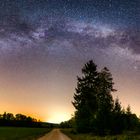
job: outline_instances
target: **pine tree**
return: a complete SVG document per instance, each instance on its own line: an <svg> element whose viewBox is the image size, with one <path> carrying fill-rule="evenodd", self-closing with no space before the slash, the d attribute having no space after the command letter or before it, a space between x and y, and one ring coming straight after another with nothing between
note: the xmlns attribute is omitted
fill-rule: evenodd
<svg viewBox="0 0 140 140"><path fill-rule="evenodd" d="M93 118L97 109L97 96L96 81L98 74L97 70L97 66L92 62L94 61L90 61L83 67L82 71L82 75L83 74L81 78L79 77L77 77L78 82L77 83L76 93L74 95L74 99L73 104L76 109L75 116L75 118L77 129L80 132L86 132L90 131L91 127L91 121L90 123L92 116Z"/></svg>
<svg viewBox="0 0 140 140"><path fill-rule="evenodd" d="M122 110L121 103L119 101L118 97L115 99L113 112L112 116L112 120L111 125L112 125L111 132L113 134L117 134L121 133L124 128L124 122L125 124L124 119L123 117L125 112L123 108Z"/></svg>
<svg viewBox="0 0 140 140"><path fill-rule="evenodd" d="M110 124L109 123L108 125L111 114L112 109L113 111L113 99L111 93L112 91L116 91L113 88L113 82L112 76L108 69L106 68L105 68L100 72L97 71L97 67L93 62L92 60L85 64L85 65L82 70L82 77L77 77L78 82L77 83L76 93L74 95L74 99L73 104L76 109L75 116L75 118L77 129L80 133L81 132L98 131L100 135L100 133L104 133L105 129L109 129Z"/></svg>
<svg viewBox="0 0 140 140"><path fill-rule="evenodd" d="M97 112L96 125L97 133L101 134L99 135L104 135L106 132L107 134L109 130L110 132L111 124L111 120L113 108L113 98L111 94L111 92L116 91L113 87L113 79L111 74L109 70L106 67L102 69L98 76L97 81L97 85L98 89L97 94L97 98L98 108Z"/></svg>
<svg viewBox="0 0 140 140"><path fill-rule="evenodd" d="M118 96L115 100L114 106L114 110L112 110L116 113L121 113L122 111L121 102L120 104L119 99Z"/></svg>

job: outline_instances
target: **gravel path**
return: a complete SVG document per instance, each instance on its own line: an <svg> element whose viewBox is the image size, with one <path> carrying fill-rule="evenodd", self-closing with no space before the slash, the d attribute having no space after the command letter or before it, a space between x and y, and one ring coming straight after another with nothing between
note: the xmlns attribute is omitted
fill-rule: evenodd
<svg viewBox="0 0 140 140"><path fill-rule="evenodd" d="M40 138L37 140L72 140L64 134L58 129L55 129L51 131L51 132Z"/></svg>

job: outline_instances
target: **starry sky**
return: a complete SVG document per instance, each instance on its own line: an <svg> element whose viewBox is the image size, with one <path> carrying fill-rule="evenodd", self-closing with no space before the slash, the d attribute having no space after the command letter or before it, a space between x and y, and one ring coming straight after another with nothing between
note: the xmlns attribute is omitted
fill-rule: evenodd
<svg viewBox="0 0 140 140"><path fill-rule="evenodd" d="M140 0L1 0L0 3L0 114L5 111L15 113L21 113L33 116L43 121L54 122L58 122L68 120L74 112L74 108L71 103L76 85L76 76L81 74L81 69L88 60L93 59L98 66L99 70L105 66L109 68L113 76L115 84L114 86L118 91L113 94L114 98L118 96L123 107L126 107L129 103L133 112L139 116L140 114L140 61Z"/></svg>

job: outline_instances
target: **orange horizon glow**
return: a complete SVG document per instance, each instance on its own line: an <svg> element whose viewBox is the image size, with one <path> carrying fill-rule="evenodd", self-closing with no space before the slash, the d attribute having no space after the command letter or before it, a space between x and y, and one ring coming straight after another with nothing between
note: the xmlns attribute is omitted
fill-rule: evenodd
<svg viewBox="0 0 140 140"><path fill-rule="evenodd" d="M5 112L16 114L19 113L32 117L43 122L59 123L63 121L66 121L70 119L74 113L75 110L71 102L73 99L74 88L76 84L76 82L70 82L74 84L72 84L68 86L65 84L69 84L64 81L60 83L55 80L56 88L56 89L51 88L50 84L48 90L48 92L45 87L41 87L40 84L36 87L31 85L25 85L27 84L22 85L18 84L14 84L10 82L8 83L9 87L10 88L6 88L7 86L5 83L0 81L2 84L1 83L0 93L3 93L3 96L1 96L0 101L0 113L2 114ZM131 83L131 80L127 80L124 84L122 77L116 77L120 80L118 81L116 79L115 87L118 91L112 94L114 98L114 100L117 95L123 107L126 108L128 104L131 106L132 113L136 113L137 117L138 115L139 117L140 113L138 102L139 97L136 98L132 93L134 92L134 91L138 93L140 91L135 87L138 86L134 83ZM66 94L59 95L59 96L56 94L64 92ZM131 85L131 89L127 89L124 87L129 87L129 85ZM48 93L54 93L52 94L47 94ZM31 94L26 94L26 93L30 93ZM42 94L42 93L46 93L46 94ZM127 99L126 97L127 94Z"/></svg>
<svg viewBox="0 0 140 140"><path fill-rule="evenodd" d="M18 114L18 113L28 116L30 116L38 120L39 122L39 120L43 122L55 123L59 123L69 120L72 116L73 113L74 115L74 108L71 109L72 105L68 108L66 106L64 107L58 105L57 107L57 105L51 106L50 104L50 111L49 109L45 111L43 109L42 112L39 112L39 108L34 110L30 108L29 110L26 108L17 107L15 104L15 106L13 105L1 103L3 102L0 103L4 105L2 106L0 106L0 110L1 110L0 114L3 114L4 112L11 113L14 115ZM131 102L128 101L125 97L126 96L121 96L121 97L117 95L121 95L120 91L119 93L118 91L114 96L113 94L114 99L118 96L121 102L122 106L122 107L126 108L128 104L130 105L132 113L137 113L135 114L139 117L140 112L139 111L139 107L135 108L135 103L134 105L136 98L134 101L134 98L130 100ZM129 99L131 97L130 95Z"/></svg>
<svg viewBox="0 0 140 140"><path fill-rule="evenodd" d="M59 80L57 83L53 82L57 85L55 89L51 88L47 92L46 88L42 87L38 88L38 86L35 88L34 86L28 85L19 85L19 82L17 85L10 82L8 83L9 87L10 88L6 88L7 85L3 82L3 84L0 80L1 84L0 93L3 93L3 96L1 96L0 101L0 113L2 114L5 112L16 114L19 113L32 117L43 122L59 123L63 121L66 121L70 119L74 113L75 110L71 102L73 99L74 88L77 82L73 82L73 84L68 86L67 87L64 80L60 85ZM131 106L132 113L136 113L137 117L138 115L139 117L140 113L138 102L139 97L136 98L132 93L134 91L138 93L140 91L135 87L138 86L134 83L131 83L131 80L124 83L123 79L118 81L115 79L116 80L115 87L118 91L112 94L115 100L116 95L117 96L118 96L123 107L126 108L128 104ZM57 94L62 92L66 93L58 96ZM124 87L129 87L129 85L131 85L131 89L127 89ZM47 94L48 92L54 94ZM40 94L42 93L47 93L45 94ZM26 94L26 93L30 93L31 94ZM117 79L121 79L120 77ZM127 99L126 97L127 94Z"/></svg>
<svg viewBox="0 0 140 140"><path fill-rule="evenodd" d="M60 123L68 120L71 119L72 116L68 113L62 112L56 112L52 113L52 115L48 117L44 117L38 114L39 115L35 115L31 113L24 112L20 112L8 111L4 111L4 112L0 112L0 114L2 114L5 112L8 113L12 113L14 115L18 114L22 114L28 116L29 116L37 120L38 121L52 123Z"/></svg>

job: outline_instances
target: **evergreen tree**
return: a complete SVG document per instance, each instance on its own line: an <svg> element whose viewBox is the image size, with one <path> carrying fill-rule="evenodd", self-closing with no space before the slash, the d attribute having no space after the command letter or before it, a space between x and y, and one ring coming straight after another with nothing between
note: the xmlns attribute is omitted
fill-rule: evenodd
<svg viewBox="0 0 140 140"><path fill-rule="evenodd" d="M126 109L126 113L127 115L131 115L132 114L130 105L128 105Z"/></svg>
<svg viewBox="0 0 140 140"><path fill-rule="evenodd" d="M113 99L111 93L112 91L116 91L113 88L112 76L107 68L105 68L100 72L97 71L97 67L93 62L92 60L85 64L85 65L82 70L82 74L83 74L81 78L79 77L76 79L78 80L77 85L76 92L74 95L74 100L73 104L76 109L75 116L75 120L77 125L77 130L81 132L85 131L89 132L90 131L95 131L95 130L102 134L106 128L107 130L110 125L109 122L109 120L113 106Z"/></svg>
<svg viewBox="0 0 140 140"><path fill-rule="evenodd" d="M106 67L102 69L100 73L99 71L98 77L96 81L97 85L96 85L98 90L97 91L97 97L98 109L96 113L97 114L96 123L96 127L97 133L101 134L99 135L104 135L104 134L109 132L110 131L111 123L111 118L113 107L113 98L111 94L112 91L116 91L117 90L113 89L113 79L111 74L107 68Z"/></svg>
<svg viewBox="0 0 140 140"><path fill-rule="evenodd" d="M115 99L113 112L112 116L112 120L111 125L112 125L111 129L111 133L113 134L117 134L121 133L124 128L124 122L125 124L124 120L123 115L124 117L125 111L124 112L121 106L121 102L120 104L118 97Z"/></svg>
<svg viewBox="0 0 140 140"><path fill-rule="evenodd" d="M121 102L120 104L118 96L115 100L114 107L114 111L113 109L114 113L121 113L122 111ZM123 110L123 112L124 112L124 111Z"/></svg>
<svg viewBox="0 0 140 140"><path fill-rule="evenodd" d="M86 132L90 131L91 127L91 122L90 122L92 117L96 117L94 116L97 109L97 92L95 87L97 76L98 76L97 67L93 62L94 61L90 61L83 67L82 71L82 75L83 74L81 78L79 77L77 77L78 82L77 83L76 93L74 95L74 99L73 104L76 109L75 116L76 126L78 131L81 132Z"/></svg>
<svg viewBox="0 0 140 140"><path fill-rule="evenodd" d="M137 114L132 114L130 105L128 105L126 109L126 116L125 114L126 118L125 116L126 124L126 129L128 130L132 130L136 129L136 128L138 125L139 121L136 115Z"/></svg>
<svg viewBox="0 0 140 140"><path fill-rule="evenodd" d="M118 98L114 101L111 93L115 91L117 91L113 88L113 84L114 85L112 76L110 72L106 67L101 70L102 71L97 71L97 67L91 59L90 61L86 63L82 69L82 75L81 77L77 77L77 84L76 91L74 94L74 101L72 102L76 110L75 115L74 121L75 121L76 130L79 132L95 132L96 134L103 135L112 133L113 134L118 134L122 132L124 130L132 130L136 129L136 126L139 126L139 120L136 115L131 113L131 110L129 105L126 110L126 111L122 109L121 104Z"/></svg>

